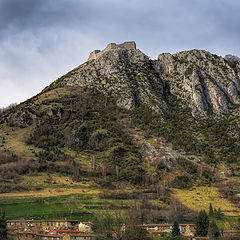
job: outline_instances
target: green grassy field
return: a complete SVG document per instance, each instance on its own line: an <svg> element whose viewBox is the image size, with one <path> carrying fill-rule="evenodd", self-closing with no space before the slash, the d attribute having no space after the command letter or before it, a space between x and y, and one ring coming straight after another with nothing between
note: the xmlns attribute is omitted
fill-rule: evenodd
<svg viewBox="0 0 240 240"><path fill-rule="evenodd" d="M83 221L87 221L91 219L95 211L109 210L117 208L120 209L131 205L131 200L124 200L110 199L106 200L100 197L104 190L90 179L86 179L80 182L73 182L70 177L66 175L40 173L32 175L26 175L19 181L18 185L30 190L10 192L11 193L0 193L0 209L3 209L6 213L7 219L16 219L21 218L25 219L38 218L50 219L57 218L76 218Z"/></svg>
<svg viewBox="0 0 240 240"><path fill-rule="evenodd" d="M103 199L94 194L82 194L80 195L72 195L55 197L41 198L0 198L0 209L4 210L6 214L7 219L23 219L42 218L46 219L67 218L72 218L84 221L90 221L92 218L95 212L108 211L123 210L129 207L133 204L133 200Z"/></svg>
<svg viewBox="0 0 240 240"><path fill-rule="evenodd" d="M0 199L0 209L3 209L6 213L7 219L76 219L80 221L91 221L94 219L95 213L105 213L107 211L113 214L117 211L118 212L124 212L128 208L134 204L133 200L102 199L97 196L93 194L82 194L80 195L75 195L55 197L41 198L29 198L21 199L17 198L13 199L3 198ZM224 216L221 220L217 220L217 222L219 229L237 229L239 222L239 217L233 216Z"/></svg>
<svg viewBox="0 0 240 240"><path fill-rule="evenodd" d="M37 199L37 198L18 199L4 200L4 199L0 201L0 206L6 213L6 217L9 219L15 219L22 218L26 219L37 218L51 219L62 218L76 218L80 220L88 221L90 217L91 213L87 209L89 205L93 204L91 200L91 196L87 195L88 196L71 196L44 198Z"/></svg>
<svg viewBox="0 0 240 240"><path fill-rule="evenodd" d="M93 179L89 178L79 182L73 182L70 177L66 175L40 173L32 175L26 175L19 181L18 185L28 189L32 189L19 192L18 191L0 194L0 209L3 209L6 213L7 218L11 219L16 218L67 218L76 217L81 220L88 221L96 211L108 210L113 211L116 209L126 209L130 207L134 204L134 199L128 199L124 200L111 198L107 197L112 194L124 193L126 195L133 191L143 191L143 189L127 189L126 185L120 190L115 190L105 189L93 182ZM188 190L172 189L172 195L189 208L195 211L198 211L202 209L208 210L210 201L216 209L220 208L223 210L239 210L237 207L230 203L227 199L223 199L216 188L212 187L196 187ZM149 201L154 205L159 206L164 203L157 199ZM236 212L225 212L226 215L235 216L239 214ZM148 200L148 196L144 193L145 196ZM102 198L105 193L106 198Z"/></svg>
<svg viewBox="0 0 240 240"><path fill-rule="evenodd" d="M6 219L23 219L42 218L46 219L67 218L76 218L84 220L88 220L88 213L83 211L82 209L76 208L71 216L70 210L66 204L66 198L62 197L51 197L53 198L29 199L10 199L12 200L4 199L0 200L0 208L4 210L6 214Z"/></svg>

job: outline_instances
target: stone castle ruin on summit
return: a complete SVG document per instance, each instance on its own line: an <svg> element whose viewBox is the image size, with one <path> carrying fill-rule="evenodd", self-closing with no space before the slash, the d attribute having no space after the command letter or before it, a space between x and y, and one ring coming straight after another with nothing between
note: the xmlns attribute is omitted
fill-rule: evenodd
<svg viewBox="0 0 240 240"><path fill-rule="evenodd" d="M125 42L121 44L112 43L108 44L106 48L105 49L101 51L99 50L95 50L91 52L89 56L88 61L93 60L100 56L104 53L112 49L119 48L124 48L129 50L132 49L136 50L136 43L133 41L127 41L129 42Z"/></svg>

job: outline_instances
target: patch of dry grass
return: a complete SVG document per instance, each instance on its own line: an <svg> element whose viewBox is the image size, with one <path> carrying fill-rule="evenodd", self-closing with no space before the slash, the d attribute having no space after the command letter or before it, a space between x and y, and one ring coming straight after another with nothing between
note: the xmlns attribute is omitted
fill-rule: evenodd
<svg viewBox="0 0 240 240"><path fill-rule="evenodd" d="M48 91L44 93L43 93L36 98L38 99L33 101L36 103L41 104L42 102L47 100L51 100L63 97L64 96L67 94L69 94L69 91L65 88L55 88L57 89L53 89Z"/></svg>
<svg viewBox="0 0 240 240"><path fill-rule="evenodd" d="M23 157L27 159L31 159L35 158L35 154L34 153L39 151L37 148L32 145L28 145L26 144L26 140L28 136L31 132L34 126L26 127L28 128L9 127L8 125L4 125L1 130L0 133L1 137L4 138L4 142L0 148L1 152L5 149L7 149L14 153Z"/></svg>
<svg viewBox="0 0 240 240"><path fill-rule="evenodd" d="M37 173L39 174L32 175L28 175L24 176L20 184L24 187L30 187L28 186L36 187L55 188L61 186L61 187L70 188L92 188L96 187L96 184L90 180L83 181L79 182L73 182L71 177L69 176L65 176L60 174L54 173Z"/></svg>
<svg viewBox="0 0 240 240"><path fill-rule="evenodd" d="M60 196L78 194L98 194L101 192L99 188L95 183L90 180L78 182L73 182L70 176L66 176L58 174L41 173L33 175L27 175L22 178L18 185L28 189L32 189L34 190L27 191L7 193L0 194L0 199L1 197L20 198L24 198L45 197Z"/></svg>
<svg viewBox="0 0 240 240"><path fill-rule="evenodd" d="M217 188L215 187L195 187L195 188L184 190L186 189L172 189L174 197L178 198L182 203L183 204L187 206L187 207L196 211L200 211L202 209L207 210L208 212L210 203L212 203L213 207L217 209L220 208L227 215L239 215L240 212L233 212L236 211L240 211L240 209L239 209L226 199L222 198Z"/></svg>
<svg viewBox="0 0 240 240"><path fill-rule="evenodd" d="M63 196L72 195L79 194L77 195L86 194L98 194L100 191L96 189L76 188L47 188L37 191L30 191L6 193L0 194L0 198L40 198L44 197L44 198L48 197Z"/></svg>

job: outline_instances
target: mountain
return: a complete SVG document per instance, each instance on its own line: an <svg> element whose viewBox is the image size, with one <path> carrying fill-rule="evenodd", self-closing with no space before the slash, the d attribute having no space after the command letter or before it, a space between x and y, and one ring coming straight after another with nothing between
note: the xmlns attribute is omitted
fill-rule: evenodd
<svg viewBox="0 0 240 240"><path fill-rule="evenodd" d="M143 186L148 189L154 186L156 191L161 187L181 189L214 184L220 189L222 194L233 202L239 203L240 137L239 133L240 73L240 64L237 58L229 55L223 58L202 50L191 50L174 54L166 53L160 54L157 60L152 60L137 48L135 42L126 42L122 44L111 43L102 51L96 50L91 53L87 61L55 81L34 97L1 113L1 148L1 177L4 181L1 187L2 192L33 190L30 185L26 188L14 179L20 179L25 175L45 172L71 175L74 181L81 181L82 177L93 178L96 183L104 187L116 188L123 183L130 187ZM220 184L224 181L232 185L231 197L228 190Z"/></svg>
<svg viewBox="0 0 240 240"><path fill-rule="evenodd" d="M117 99L117 105L128 109L143 104L147 104L152 108L162 110L166 105L165 98L168 94L169 89L178 99L180 99L191 108L192 116L205 116L212 112L216 114L226 113L235 104L239 104L240 91L239 74L239 61L234 64L226 58L222 58L205 51L196 50L186 51L172 55L170 54L160 54L157 61L150 60L146 55L136 48L135 42L128 42L120 45L110 44L102 51L96 50L91 53L89 57L88 62L71 72L71 76L67 76L63 82L67 85L77 85L97 89L104 94L107 94Z"/></svg>

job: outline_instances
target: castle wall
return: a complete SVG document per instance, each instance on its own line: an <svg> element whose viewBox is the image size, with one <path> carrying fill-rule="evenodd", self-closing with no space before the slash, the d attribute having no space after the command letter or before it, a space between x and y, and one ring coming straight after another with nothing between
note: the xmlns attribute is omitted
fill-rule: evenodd
<svg viewBox="0 0 240 240"><path fill-rule="evenodd" d="M111 43L107 45L107 47L103 50L102 51L98 50L94 50L94 51L90 53L88 60L88 61L93 60L94 60L98 57L105 52L106 52L112 49L119 48L124 48L128 50L132 49L136 50L136 43L133 41L128 41L130 42L125 42L121 44Z"/></svg>

